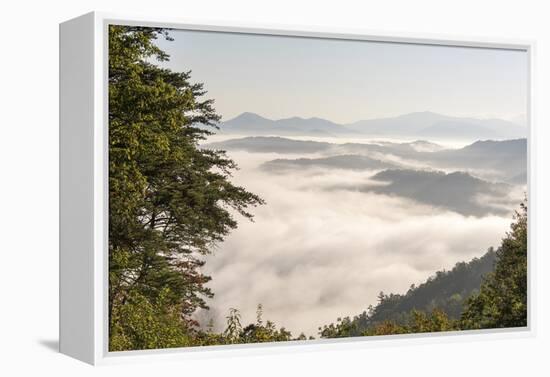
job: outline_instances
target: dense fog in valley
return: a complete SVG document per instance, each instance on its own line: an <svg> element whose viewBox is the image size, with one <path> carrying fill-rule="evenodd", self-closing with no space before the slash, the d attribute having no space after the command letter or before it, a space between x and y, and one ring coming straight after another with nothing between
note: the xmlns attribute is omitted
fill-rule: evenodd
<svg viewBox="0 0 550 377"><path fill-rule="evenodd" d="M108 74L109 228L108 351L118 351L247 344L456 331L528 326L527 214L529 107L529 52L518 48L475 48L464 46L348 38L155 28L111 24L109 28Z"/></svg>
<svg viewBox="0 0 550 377"><path fill-rule="evenodd" d="M244 323L253 322L257 305L262 304L266 318L296 333L317 336L318 327L331 322L341 316L357 314L376 304L378 292L405 293L411 284L418 284L439 270L452 268L455 263L482 256L489 247L498 245L512 220L512 215L525 193L526 140L486 141L444 139L415 141L405 136L392 138L289 136L253 136L216 134L204 143L203 148L223 149L237 162L239 169L232 178L233 182L261 196L267 204L253 209L254 221L239 220L239 227L207 257L205 272L213 278L210 284L216 296L208 302L211 310L198 312L197 317L203 325L212 320L217 330L222 330L229 308L239 308Z"/></svg>

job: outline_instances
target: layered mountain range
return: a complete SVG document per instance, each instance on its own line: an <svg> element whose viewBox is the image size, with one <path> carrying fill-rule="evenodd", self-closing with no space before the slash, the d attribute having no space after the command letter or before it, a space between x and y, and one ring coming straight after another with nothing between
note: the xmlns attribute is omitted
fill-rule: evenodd
<svg viewBox="0 0 550 377"><path fill-rule="evenodd" d="M229 151L244 151L250 153L262 153L279 154L282 158L275 158L263 163L259 168L270 174L317 174L336 169L366 173L363 182L343 182L316 189L369 192L402 197L435 207L442 208L468 216L505 215L516 205L517 199L514 191L523 190L527 182L527 139L497 141L491 140L477 141L462 148L448 149L438 144L421 140L402 143L389 142L345 143L340 144L324 142L296 140L282 137L254 136L207 144L206 148L221 149Z"/></svg>
<svg viewBox="0 0 550 377"><path fill-rule="evenodd" d="M527 128L502 119L480 119L465 117L454 117L426 111L411 113L399 116L359 121L347 124L340 124L324 119L315 117L309 118L294 117L274 120L266 118L254 113L246 112L232 119L222 122L220 129L220 133L239 134L276 135L288 136L293 135L326 136L337 136L341 135L356 136L360 135L375 136L410 136L426 138L495 139L508 139L526 137Z"/></svg>

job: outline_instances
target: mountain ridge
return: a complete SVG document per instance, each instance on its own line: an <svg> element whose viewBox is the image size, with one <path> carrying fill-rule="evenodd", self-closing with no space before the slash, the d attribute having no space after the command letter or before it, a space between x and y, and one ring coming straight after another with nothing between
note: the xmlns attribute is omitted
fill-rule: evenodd
<svg viewBox="0 0 550 377"><path fill-rule="evenodd" d="M494 266L497 260L497 254L493 248L489 248L486 253L469 261L458 262L449 270L441 269L418 285L412 284L406 292L394 294L385 294L381 291L378 297L379 302L362 313L354 316L345 318L345 330L350 333L340 334L336 333L335 336L358 336L371 327L386 321L394 321L401 324L406 322L412 310L417 310L428 312L436 308L443 311L450 318L456 320L460 318L464 304L469 296L479 291L482 282L486 275L494 270ZM334 325L330 327L325 325L322 329L327 335L329 330L335 329Z"/></svg>
<svg viewBox="0 0 550 377"><path fill-rule="evenodd" d="M276 119L271 119L252 112L243 112L235 117L220 123L220 132L225 133L254 132L259 134L314 135L392 135L409 136L418 135L424 137L447 137L462 138L467 137L508 139L526 136L526 127L517 124L507 120L492 118L483 119L479 118L451 116L428 111L403 114L398 116L360 120L349 123L339 123L319 117L311 117L307 118L298 116Z"/></svg>

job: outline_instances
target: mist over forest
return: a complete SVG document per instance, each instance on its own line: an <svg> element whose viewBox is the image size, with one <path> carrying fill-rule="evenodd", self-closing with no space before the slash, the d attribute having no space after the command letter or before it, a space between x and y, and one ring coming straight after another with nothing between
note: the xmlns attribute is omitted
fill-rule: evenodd
<svg viewBox="0 0 550 377"><path fill-rule="evenodd" d="M207 141L202 148L225 150L240 168L233 176L234 183L248 188L265 199L266 204L256 208L254 222L243 222L206 261L207 273L215 278L211 284L217 295L209 302L210 309L196 314L202 323L213 320L219 330L224 326L225 314L232 307L239 308L245 321L253 321L256 306L261 303L266 316L291 331L316 336L319 327L345 315L355 315L376 304L379 292L405 293L411 284L420 284L436 272L452 268L456 263L484 255L489 247L498 245L511 221L513 212L523 198L526 185L526 139L465 141L448 138L412 140L405 135L380 137L356 136L266 135L255 131L266 124L248 128L249 134L234 135L222 132Z"/></svg>
<svg viewBox="0 0 550 377"><path fill-rule="evenodd" d="M107 316L110 351L116 351L306 340L326 338L438 332L527 326L527 122L517 125L509 119L522 119L527 96L526 57L525 52L494 49L444 48L437 46L227 33L213 33L109 24L109 138L109 275ZM248 112L237 114L247 108L269 116Z"/></svg>

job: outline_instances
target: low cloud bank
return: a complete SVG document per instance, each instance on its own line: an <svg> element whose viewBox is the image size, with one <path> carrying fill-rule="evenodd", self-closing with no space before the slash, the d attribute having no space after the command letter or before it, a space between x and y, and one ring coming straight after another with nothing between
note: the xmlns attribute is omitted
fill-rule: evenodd
<svg viewBox="0 0 550 377"><path fill-rule="evenodd" d="M211 310L197 315L203 325L212 317L217 331L223 328L229 308L237 308L241 311L244 323L254 322L256 306L261 302L266 318L290 330L296 335L303 331L307 335L318 336L317 328L342 316L358 314L375 302L378 292L405 292L412 283L419 284L437 270L453 268L454 263L483 255L488 247L498 245L511 221L507 216L472 217L418 203L405 198L389 196L383 193L324 189L324 186L365 183L365 172L340 170L294 172L286 174L272 174L259 168L262 163L278 158L289 158L287 154L231 152L230 156L235 159L241 168L234 176L234 182L261 196L267 204L254 210L254 223L241 219L238 227L207 259L205 272L212 276L211 287L216 296L209 303Z"/></svg>

